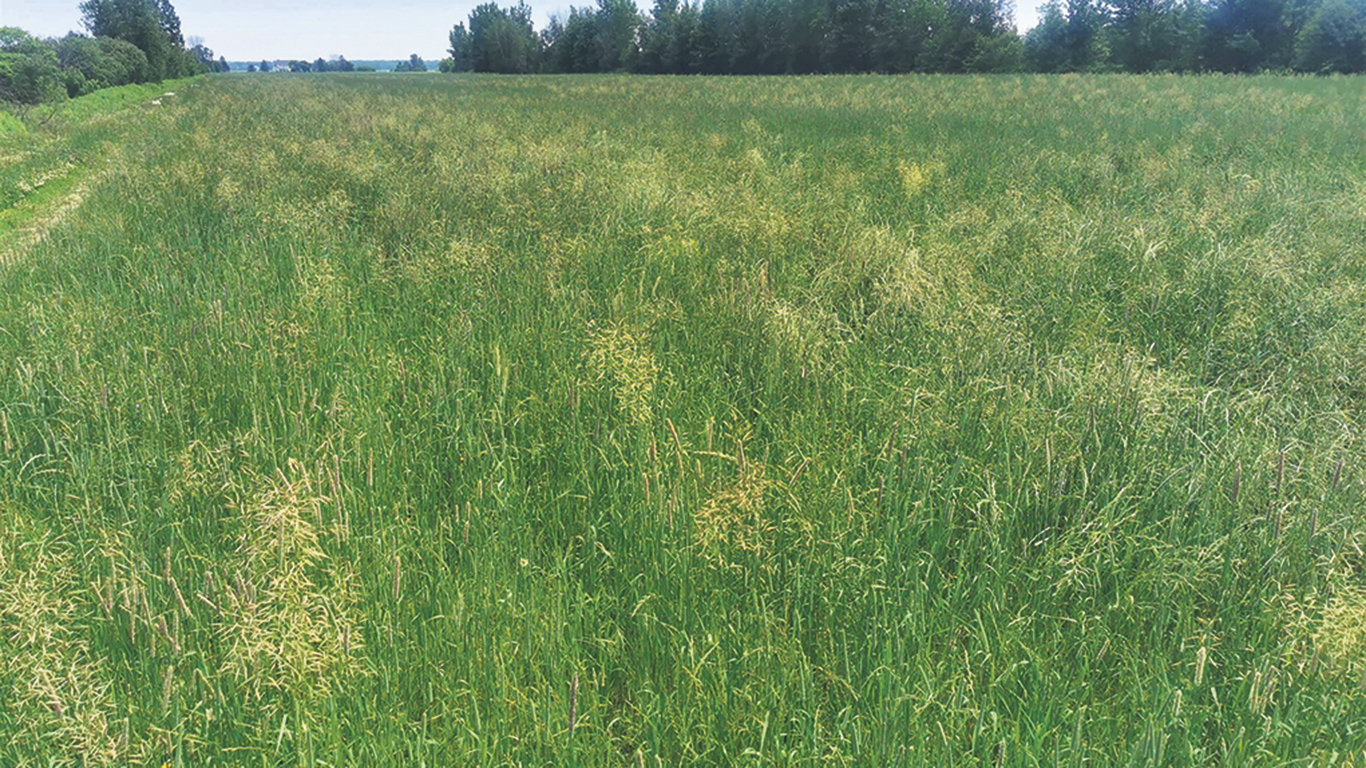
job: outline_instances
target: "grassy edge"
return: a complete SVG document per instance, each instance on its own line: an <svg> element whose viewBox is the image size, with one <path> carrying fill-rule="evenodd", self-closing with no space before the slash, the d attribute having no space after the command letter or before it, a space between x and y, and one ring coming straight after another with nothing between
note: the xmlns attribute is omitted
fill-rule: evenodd
<svg viewBox="0 0 1366 768"><path fill-rule="evenodd" d="M163 81L158 83L148 83L107 88L64 102L57 109L53 117L68 120L87 120L93 117L113 113L169 92L177 92L202 76Z"/></svg>
<svg viewBox="0 0 1366 768"><path fill-rule="evenodd" d="M69 193L77 184L81 175L78 171L85 170L79 166L73 166L73 170L60 178L52 180L34 191L11 207L0 211L0 236L8 235L19 229L23 224L42 214L50 204Z"/></svg>
<svg viewBox="0 0 1366 768"><path fill-rule="evenodd" d="M0 111L0 141L16 135L22 136L27 134L27 127L23 122L13 115L5 111Z"/></svg>
<svg viewBox="0 0 1366 768"><path fill-rule="evenodd" d="M58 145L82 124L95 118L118 114L156 97L185 88L198 78L193 77L161 82L122 86L105 89L62 103L46 121L58 121L53 130L59 133ZM0 250L9 250L28 225L40 220L87 179L98 158L88 158L83 161L74 163L71 171L33 191L8 208L0 210ZM0 133L0 145L15 135L27 139L30 131L25 123L7 114L0 114L0 118L7 118L19 126L18 130ZM55 152L52 159L70 163L69 153Z"/></svg>

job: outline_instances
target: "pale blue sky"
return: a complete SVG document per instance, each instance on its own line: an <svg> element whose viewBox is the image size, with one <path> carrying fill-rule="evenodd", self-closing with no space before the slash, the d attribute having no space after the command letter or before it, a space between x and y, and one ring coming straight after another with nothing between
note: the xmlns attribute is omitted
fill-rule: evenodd
<svg viewBox="0 0 1366 768"><path fill-rule="evenodd" d="M430 61L443 58L448 32L456 22L464 21L478 0L202 0L173 0L186 37L199 36L216 53L235 61L287 58L308 59L343 55L351 59L399 59L415 53ZM0 26L16 26L41 36L59 36L80 28L79 0L0 0ZM528 0L540 25L553 13L566 11L571 4L590 6L594 0ZM1038 0L1018 0L1017 17L1021 31L1033 25ZM651 0L637 0L638 4L648 8Z"/></svg>

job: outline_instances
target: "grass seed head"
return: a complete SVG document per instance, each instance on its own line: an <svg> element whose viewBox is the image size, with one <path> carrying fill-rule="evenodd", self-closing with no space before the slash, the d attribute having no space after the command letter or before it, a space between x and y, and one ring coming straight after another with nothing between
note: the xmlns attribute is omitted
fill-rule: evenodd
<svg viewBox="0 0 1366 768"><path fill-rule="evenodd" d="M240 566L234 575L235 610L221 617L219 630L229 642L224 670L242 679L255 700L270 692L280 692L306 704L325 697L336 687L364 670L356 653L360 651L353 608L357 601L351 589L352 577L344 567L324 553L326 542L314 523L325 498L317 494L304 464L291 460L289 474L281 473L259 482L259 488L240 504ZM280 700L269 696L266 707L278 706Z"/></svg>
<svg viewBox="0 0 1366 768"><path fill-rule="evenodd" d="M661 370L647 344L648 338L643 331L634 331L615 326L594 331L589 338L589 348L585 355L595 380L609 382L617 400L618 406L630 422L637 425L644 425L652 419L655 387Z"/></svg>
<svg viewBox="0 0 1366 768"><path fill-rule="evenodd" d="M1359 672L1366 673L1366 590L1352 586L1342 585L1335 588L1335 595L1323 608L1321 617L1312 638L1316 652L1321 650L1323 655L1332 666L1346 673Z"/></svg>

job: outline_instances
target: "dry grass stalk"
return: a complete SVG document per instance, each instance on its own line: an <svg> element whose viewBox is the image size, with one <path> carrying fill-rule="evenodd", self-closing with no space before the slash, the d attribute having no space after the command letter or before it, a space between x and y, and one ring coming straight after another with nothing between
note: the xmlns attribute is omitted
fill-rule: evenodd
<svg viewBox="0 0 1366 768"><path fill-rule="evenodd" d="M190 609L175 578L171 577L169 581L178 605L187 620L192 616Z"/></svg>
<svg viewBox="0 0 1366 768"><path fill-rule="evenodd" d="M578 690L579 690L579 676L576 672L572 678L570 688L569 732L572 734L577 724Z"/></svg>
<svg viewBox="0 0 1366 768"><path fill-rule="evenodd" d="M671 434L676 450L676 456L678 467L679 477L681 478L685 472L684 467L684 458L685 452L683 448L677 431L671 419L666 417L665 422Z"/></svg>

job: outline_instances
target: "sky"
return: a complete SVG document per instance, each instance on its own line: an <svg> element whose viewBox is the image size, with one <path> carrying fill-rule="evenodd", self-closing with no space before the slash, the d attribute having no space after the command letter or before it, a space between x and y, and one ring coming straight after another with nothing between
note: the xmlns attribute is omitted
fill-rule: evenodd
<svg viewBox="0 0 1366 768"><path fill-rule="evenodd" d="M477 0L172 0L187 39L197 37L216 53L234 61L331 58L341 54L350 59L406 59L412 52L431 62L444 58L448 33L455 23L465 21ZM82 31L79 0L0 0L0 26L15 26L42 37L60 36L71 30ZM559 0L527 0L534 10L538 24L544 24L550 14L566 12L570 3ZM1036 9L1044 0L1017 0L1017 23L1022 32L1035 24ZM648 8L651 0L637 0L638 5ZM591 5L593 0L575 0L580 5ZM506 6L512 0L499 0Z"/></svg>

